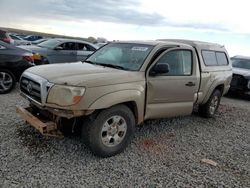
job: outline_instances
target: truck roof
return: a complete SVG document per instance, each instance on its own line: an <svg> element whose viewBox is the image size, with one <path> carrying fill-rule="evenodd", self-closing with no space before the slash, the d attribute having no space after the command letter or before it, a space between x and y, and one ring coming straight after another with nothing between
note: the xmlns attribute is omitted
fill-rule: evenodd
<svg viewBox="0 0 250 188"><path fill-rule="evenodd" d="M209 48L211 47L224 48L224 46L216 43L213 43L201 41L192 40L178 39L158 39L158 41L171 42L175 42L185 44L187 44L194 47L199 47L197 46L202 47Z"/></svg>
<svg viewBox="0 0 250 188"><path fill-rule="evenodd" d="M153 45L155 46L161 44L174 45L185 46L189 46L197 48L210 49L223 49L224 47L225 46L215 43L206 42L200 41L191 40L179 39L160 39L156 40L145 40L139 41L141 40L125 41L117 41L115 42L122 43L136 43L149 45Z"/></svg>
<svg viewBox="0 0 250 188"><path fill-rule="evenodd" d="M139 44L152 45L154 46L162 44L173 45L179 45L180 47L180 45L184 46L182 45L186 46L186 45L190 46L190 45L183 43L182 43L175 41L168 41L152 40L130 40L126 41L116 41L114 42L121 43L132 43Z"/></svg>

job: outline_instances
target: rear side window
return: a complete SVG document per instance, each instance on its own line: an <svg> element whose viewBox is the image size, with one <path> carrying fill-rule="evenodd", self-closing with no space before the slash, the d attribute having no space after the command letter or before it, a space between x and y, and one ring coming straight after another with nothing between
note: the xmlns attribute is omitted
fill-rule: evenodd
<svg viewBox="0 0 250 188"><path fill-rule="evenodd" d="M224 52L220 52L204 50L202 52L203 59L206 66L217 66L226 65L228 64L228 60L225 53Z"/></svg>
<svg viewBox="0 0 250 188"><path fill-rule="evenodd" d="M73 42L67 42L62 44L59 46L63 48L63 50L76 50L75 45L75 43Z"/></svg>
<svg viewBox="0 0 250 188"><path fill-rule="evenodd" d="M213 66L217 65L217 63L216 56L214 51L202 51L202 54L205 65L209 66Z"/></svg>
<svg viewBox="0 0 250 188"><path fill-rule="evenodd" d="M217 61L219 65L227 65L228 63L228 61L225 53L221 52L216 52Z"/></svg>
<svg viewBox="0 0 250 188"><path fill-rule="evenodd" d="M78 50L87 51L96 51L94 50L96 49L91 46L87 44L82 43L78 43Z"/></svg>

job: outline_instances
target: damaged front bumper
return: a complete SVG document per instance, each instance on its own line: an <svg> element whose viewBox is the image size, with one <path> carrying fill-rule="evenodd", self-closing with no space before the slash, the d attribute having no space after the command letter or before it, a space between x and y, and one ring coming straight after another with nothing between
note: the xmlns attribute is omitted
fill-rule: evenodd
<svg viewBox="0 0 250 188"><path fill-rule="evenodd" d="M63 134L59 131L56 123L50 120L45 118L41 118L39 115L34 113L32 108L31 107L25 108L19 106L15 108L17 113L20 116L33 127L41 133L42 135L56 137L63 138Z"/></svg>

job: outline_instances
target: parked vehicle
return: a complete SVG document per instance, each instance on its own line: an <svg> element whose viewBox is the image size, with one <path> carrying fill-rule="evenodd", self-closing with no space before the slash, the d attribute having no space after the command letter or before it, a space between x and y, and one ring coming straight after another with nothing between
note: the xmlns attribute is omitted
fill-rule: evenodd
<svg viewBox="0 0 250 188"><path fill-rule="evenodd" d="M99 42L99 43L94 44L99 47L97 48L100 48L108 43L103 43Z"/></svg>
<svg viewBox="0 0 250 188"><path fill-rule="evenodd" d="M250 94L250 57L240 56L235 56L231 58L233 69L233 78L231 83L230 92L236 92L242 94Z"/></svg>
<svg viewBox="0 0 250 188"><path fill-rule="evenodd" d="M19 45L29 45L32 43L29 41L27 41L23 39L22 38L12 34L9 34L9 35L14 41L14 45L18 46Z"/></svg>
<svg viewBox="0 0 250 188"><path fill-rule="evenodd" d="M29 35L25 37L22 39L29 41L34 41L44 38L41 36L37 36Z"/></svg>
<svg viewBox="0 0 250 188"><path fill-rule="evenodd" d="M84 60L98 48L94 45L90 43L78 40L70 39L48 39L48 40L38 44L39 45L33 46L35 45L27 46L20 46L24 49L30 50L34 53L40 54L42 58L43 57L47 59L47 64L59 63L68 62L74 62L82 60Z"/></svg>
<svg viewBox="0 0 250 188"><path fill-rule="evenodd" d="M31 42L32 45L38 45L40 43L47 41L49 39L44 38L42 39L41 39L34 41Z"/></svg>
<svg viewBox="0 0 250 188"><path fill-rule="evenodd" d="M12 39L11 38L6 31L0 30L0 41L2 41L9 44L14 44L14 40Z"/></svg>
<svg viewBox="0 0 250 188"><path fill-rule="evenodd" d="M27 37L27 35L21 34L12 33L14 34L14 35L19 37L23 39L26 37Z"/></svg>
<svg viewBox="0 0 250 188"><path fill-rule="evenodd" d="M98 50L84 62L68 64L52 65L31 68L23 73L20 84L21 93L30 103L30 107L26 108L18 107L17 111L22 118L45 135L61 135L59 130L65 133L67 129L74 131L76 122L83 122L81 134L93 153L99 156L108 157L122 152L132 138L135 126L140 124L149 119L164 118L188 115L192 113L194 106L199 105L199 113L204 117L214 117L220 103L221 96L229 90L232 74L232 67L225 48L221 45L201 42L182 40L163 40L165 41L120 42L110 43Z"/></svg>
<svg viewBox="0 0 250 188"><path fill-rule="evenodd" d="M10 45L4 42L0 41L0 94L2 94L10 92L14 87L16 83L19 79L24 70L34 65L32 57L33 55L29 51L21 49L12 45Z"/></svg>

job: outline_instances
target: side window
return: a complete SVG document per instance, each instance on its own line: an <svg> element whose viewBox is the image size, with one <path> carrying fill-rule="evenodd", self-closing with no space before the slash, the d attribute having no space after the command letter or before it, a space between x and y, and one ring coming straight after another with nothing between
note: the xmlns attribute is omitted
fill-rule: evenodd
<svg viewBox="0 0 250 188"><path fill-rule="evenodd" d="M89 52L90 51L96 51L96 49L90 45L86 44L86 46Z"/></svg>
<svg viewBox="0 0 250 188"><path fill-rule="evenodd" d="M62 50L76 50L75 45L75 43L73 42L68 42L64 43L60 45L58 45L64 49Z"/></svg>
<svg viewBox="0 0 250 188"><path fill-rule="evenodd" d="M158 60L157 64L168 64L169 66L169 72L166 74L163 75L170 76L180 76L191 75L192 73L192 51L188 50L173 50L175 51L171 51L165 54Z"/></svg>
<svg viewBox="0 0 250 188"><path fill-rule="evenodd" d="M87 51L95 51L95 49L91 46L87 44L82 43L78 43L78 50Z"/></svg>
<svg viewBox="0 0 250 188"><path fill-rule="evenodd" d="M207 51L203 50L202 53L203 58L205 65L210 66L215 66L217 65L217 61L215 52L213 51Z"/></svg>
<svg viewBox="0 0 250 188"><path fill-rule="evenodd" d="M216 56L218 63L218 65L228 65L228 61L225 53L223 52L216 52Z"/></svg>

